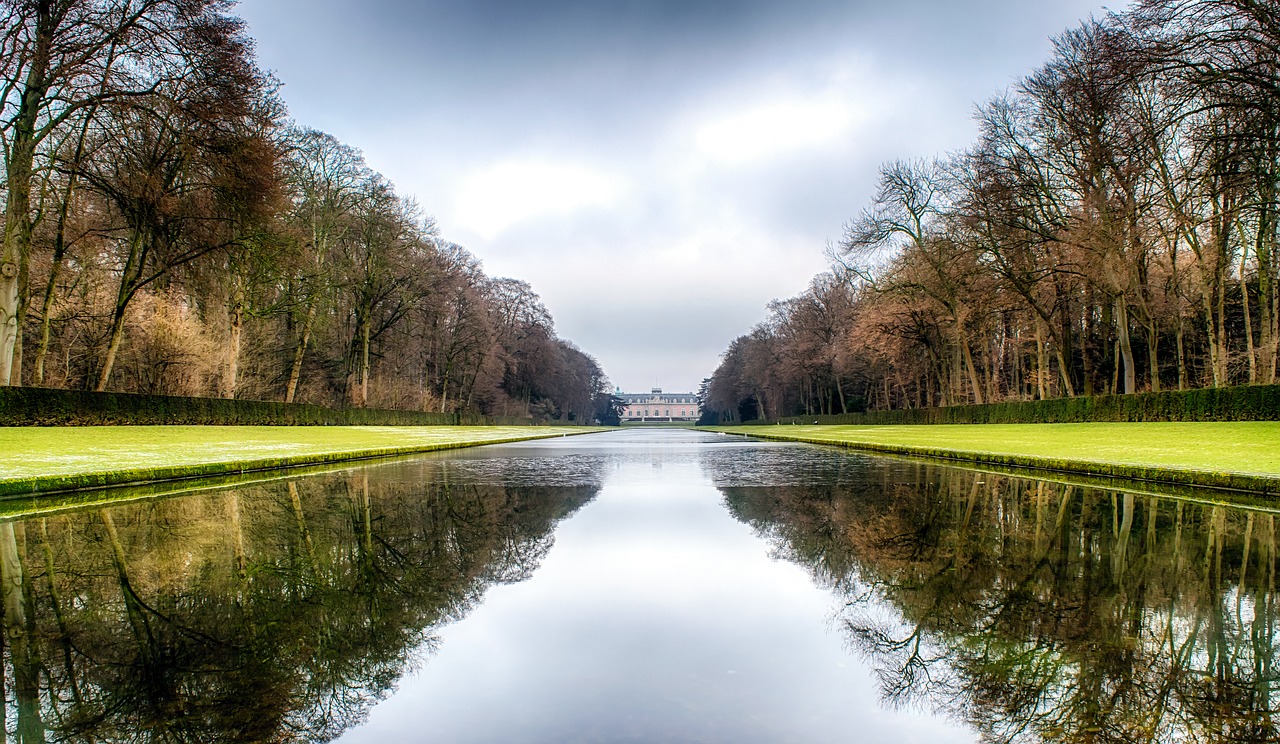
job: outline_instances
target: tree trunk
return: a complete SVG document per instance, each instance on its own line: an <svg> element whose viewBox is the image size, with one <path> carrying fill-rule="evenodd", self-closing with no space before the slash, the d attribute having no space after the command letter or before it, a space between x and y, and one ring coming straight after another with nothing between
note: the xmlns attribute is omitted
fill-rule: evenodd
<svg viewBox="0 0 1280 744"><path fill-rule="evenodd" d="M1271 339L1269 344L1267 373L1268 377L1268 384L1276 384L1280 363L1280 287L1273 280L1272 285L1271 320L1270 319Z"/></svg>
<svg viewBox="0 0 1280 744"><path fill-rule="evenodd" d="M1136 373L1129 329L1129 320L1127 303L1123 295L1119 295L1115 298L1116 318L1116 325L1118 332L1118 340L1123 366L1123 381L1125 394L1132 394L1136 392Z"/></svg>
<svg viewBox="0 0 1280 744"><path fill-rule="evenodd" d="M295 351L289 379L287 384L284 403L294 403L297 387L300 379L306 348L309 343L316 311L315 304L310 304Z"/></svg>
<svg viewBox="0 0 1280 744"><path fill-rule="evenodd" d="M1280 338L1276 321L1277 299L1274 279L1275 275L1274 259L1276 246L1277 224L1275 205L1276 191L1276 177L1280 170L1280 164L1277 160L1276 140L1269 144L1269 152L1263 164L1265 173L1260 182L1260 210L1254 248L1258 272L1258 306L1260 325L1260 381L1264 384L1274 384L1276 380L1276 353ZM1271 134L1275 136L1277 132L1273 130Z"/></svg>
<svg viewBox="0 0 1280 744"><path fill-rule="evenodd" d="M371 592L374 579L374 559L372 529L372 517L371 500L369 490L369 481L367 471L361 471L359 485L352 494L355 510L359 516L359 533L357 538L360 590Z"/></svg>
<svg viewBox="0 0 1280 744"><path fill-rule="evenodd" d="M98 392L102 392L106 390L122 338L125 314L127 308L125 304L118 303L113 314L112 323L107 350L105 354L97 383L94 389Z"/></svg>
<svg viewBox="0 0 1280 744"><path fill-rule="evenodd" d="M947 407L951 405L951 400L949 395L950 385L948 373L948 366L944 358L937 356L933 360L933 365L936 375L936 398L937 402L940 407ZM871 391L868 387L867 394L867 403L871 406Z"/></svg>
<svg viewBox="0 0 1280 744"><path fill-rule="evenodd" d="M1126 492L1123 497L1123 517L1119 526L1112 558L1113 579L1116 585L1122 585L1123 576L1127 568L1127 552L1133 521L1135 501L1134 493Z"/></svg>
<svg viewBox="0 0 1280 744"><path fill-rule="evenodd" d="M1095 306L1093 289L1091 285L1086 288L1086 301L1084 309L1083 326L1082 355L1084 379L1083 384L1083 391L1085 396L1094 396L1096 386L1094 360L1093 354L1095 329L1094 324L1094 310Z"/></svg>
<svg viewBox="0 0 1280 744"><path fill-rule="evenodd" d="M465 390L464 401L460 411L471 410L475 388L475 385L484 363L483 358L474 367L472 373L468 379L464 389ZM505 411L505 402L504 404L504 413Z"/></svg>
<svg viewBox="0 0 1280 744"><path fill-rule="evenodd" d="M1055 354L1059 369L1059 376L1063 387L1063 391L1067 397L1075 397L1075 392L1073 384L1071 380L1070 368L1067 359L1063 343L1055 343L1054 348Z"/></svg>
<svg viewBox="0 0 1280 744"><path fill-rule="evenodd" d="M1159 359L1158 355L1159 339L1159 330L1156 319L1149 315L1146 329L1150 382L1150 388L1152 392L1160 392L1161 388Z"/></svg>
<svg viewBox="0 0 1280 744"><path fill-rule="evenodd" d="M10 142L6 154L6 201L3 243L0 247L0 386L11 386L22 312L25 304L21 282L26 273L34 228L31 210L31 190L35 155L38 142L36 127L49 85L47 78L53 41L54 21L51 15L51 2L36 3L36 30L30 66L23 84Z"/></svg>
<svg viewBox="0 0 1280 744"><path fill-rule="evenodd" d="M10 386L21 386L23 369L23 326L26 313L26 306L25 301L19 309L18 318L18 330L16 334L12 365L12 371L10 381ZM25 275L20 278L20 286L26 287ZM24 290L23 294L24 298L26 294Z"/></svg>
<svg viewBox="0 0 1280 744"><path fill-rule="evenodd" d="M299 492L296 483L290 480L287 485L295 521L308 563L308 569L312 572L316 570L317 562L314 544L308 528Z"/></svg>
<svg viewBox="0 0 1280 744"><path fill-rule="evenodd" d="M244 292L238 277L233 288L229 318L229 333L226 364L226 372L224 376L222 388L222 398L234 399L238 380L238 360L240 356L244 318Z"/></svg>
<svg viewBox="0 0 1280 744"><path fill-rule="evenodd" d="M1048 389L1048 357L1045 345L1044 334L1042 329L1043 321L1037 316L1035 326L1036 356L1036 381L1039 400L1045 400L1049 398Z"/></svg>
<svg viewBox="0 0 1280 744"><path fill-rule="evenodd" d="M105 391L112 371L122 338L127 309L136 291L145 261L146 236L140 231L136 231L130 242L130 252L123 270L113 314L108 346L99 375L95 390L99 392Z"/></svg>
<svg viewBox="0 0 1280 744"><path fill-rule="evenodd" d="M19 742L44 742L44 727L40 718L39 687L39 662L32 647L29 609L24 590L26 579L22 564L14 522L0 523L0 584L2 588L4 616L4 635L10 646L10 656L14 671L14 694L17 705L17 730Z"/></svg>
<svg viewBox="0 0 1280 744"><path fill-rule="evenodd" d="M953 403L958 405L964 398L963 394L964 378L962 371L963 364L961 352L958 343L951 347L949 370L950 392ZM886 400L886 410L888 408Z"/></svg>
<svg viewBox="0 0 1280 744"><path fill-rule="evenodd" d="M361 326L361 347L360 370L361 376L359 392L360 397L359 402L360 407L368 406L369 390L370 356L370 322L366 319Z"/></svg>
<svg viewBox="0 0 1280 744"><path fill-rule="evenodd" d="M935 407L936 393L934 386L933 369L932 359L931 362L925 369L924 392L925 402L925 406L930 408Z"/></svg>
<svg viewBox="0 0 1280 744"><path fill-rule="evenodd" d="M1202 292L1202 301L1205 314L1205 329L1207 334L1210 357L1210 364L1213 387L1221 387L1224 383L1221 372L1220 359L1221 354L1218 333L1218 325L1215 318L1214 305L1210 288L1206 287Z"/></svg>
<svg viewBox="0 0 1280 744"><path fill-rule="evenodd" d="M1185 317L1178 264L1178 248L1180 241L1176 236L1169 242L1169 250L1171 273L1171 285L1174 297L1174 310L1176 317L1175 338L1176 342L1178 385L1178 390L1186 390L1188 382L1185 360Z"/></svg>
<svg viewBox="0 0 1280 744"><path fill-rule="evenodd" d="M50 602L59 634L59 639L63 654L63 665L72 699L77 706L83 702L74 661L72 640L63 608L64 603L57 581L58 574L48 533L47 518L41 518L40 522L42 550L45 561L45 572L49 587Z"/></svg>
<svg viewBox="0 0 1280 744"><path fill-rule="evenodd" d="M143 661L143 666L150 669L155 659L155 640L145 612L131 582L126 554L110 509L103 509L100 514L111 550L112 558L125 607L127 616Z"/></svg>
<svg viewBox="0 0 1280 744"><path fill-rule="evenodd" d="M1120 380L1121 368L1120 358L1121 356L1119 339L1112 344L1112 357L1113 361L1112 370L1112 376L1108 392L1111 394L1119 394L1121 384Z"/></svg>
<svg viewBox="0 0 1280 744"><path fill-rule="evenodd" d="M979 405L984 404L984 397L982 391L982 387L973 360L967 337L962 331L960 334L960 341L962 356L969 378L973 393L974 402Z"/></svg>
<svg viewBox="0 0 1280 744"><path fill-rule="evenodd" d="M1184 391L1188 389L1188 384L1185 349L1185 329L1183 317L1179 314L1175 337L1176 343L1177 365L1179 390Z"/></svg>
<svg viewBox="0 0 1280 744"><path fill-rule="evenodd" d="M248 578L247 557L241 520L239 493L233 490L228 495L228 506L233 543L233 553L236 571L242 582Z"/></svg>
<svg viewBox="0 0 1280 744"><path fill-rule="evenodd" d="M32 229L29 200L30 165L25 173L14 173L15 168L11 165L3 251L0 255L0 386L11 386L15 352L17 348L21 309L23 304L20 291L20 266L28 260Z"/></svg>
<svg viewBox="0 0 1280 744"><path fill-rule="evenodd" d="M42 303L40 329L33 372L33 383L37 386L43 386L45 378L45 368L48 349L51 339L51 319L56 293L56 284L60 274L64 259L65 251L62 228L60 224L58 231L49 275L44 294Z"/></svg>
<svg viewBox="0 0 1280 744"><path fill-rule="evenodd" d="M1246 351L1248 366L1249 384L1256 384L1258 380L1257 360L1252 329L1252 319L1247 278L1247 263L1248 249L1247 244L1242 240L1242 245L1240 265L1240 278L1239 282L1244 320L1243 329L1246 341Z"/></svg>
<svg viewBox="0 0 1280 744"><path fill-rule="evenodd" d="M1217 386L1230 386L1230 379L1228 365L1228 350L1225 301L1226 297L1226 283L1221 282L1217 293L1216 322L1217 329L1216 337L1220 347L1217 356L1217 363L1219 367L1218 378L1220 382Z"/></svg>
<svg viewBox="0 0 1280 744"><path fill-rule="evenodd" d="M984 348L984 352L990 350L992 354L986 355L984 380L985 390L985 399L988 401L994 401L998 399L999 395L997 388L997 380L999 367L996 359L994 342L989 349Z"/></svg>

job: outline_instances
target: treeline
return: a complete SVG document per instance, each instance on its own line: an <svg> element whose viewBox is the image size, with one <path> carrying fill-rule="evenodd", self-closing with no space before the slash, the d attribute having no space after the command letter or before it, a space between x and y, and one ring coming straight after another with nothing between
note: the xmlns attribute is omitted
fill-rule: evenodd
<svg viewBox="0 0 1280 744"><path fill-rule="evenodd" d="M1087 21L1055 38L1051 60L978 109L979 139L966 150L935 160L896 161L882 165L877 195L828 250L833 266L798 297L771 303L769 319L732 343L702 393L709 421L976 403L1276 382L1280 321L1276 248L1280 173L1280 7L1248 0L1140 0L1126 13Z"/></svg>
<svg viewBox="0 0 1280 744"><path fill-rule="evenodd" d="M555 334L552 317L526 282L487 276L475 256L441 237L432 219L365 163L358 149L288 120L274 80L255 65L252 40L225 0L0 0L5 32L0 40L5 222L0 270L0 384L223 397L589 420L609 408L608 383L597 361Z"/></svg>

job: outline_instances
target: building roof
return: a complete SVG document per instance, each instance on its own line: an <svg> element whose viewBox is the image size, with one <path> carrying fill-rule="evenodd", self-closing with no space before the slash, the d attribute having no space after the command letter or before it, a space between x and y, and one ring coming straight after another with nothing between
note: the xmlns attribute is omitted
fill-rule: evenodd
<svg viewBox="0 0 1280 744"><path fill-rule="evenodd" d="M682 402L695 403L697 399L695 394L686 392L676 393L658 392L660 393L649 392L651 393L615 393L616 397L628 402L643 402L661 398L668 402ZM682 399L678 401L673 399Z"/></svg>

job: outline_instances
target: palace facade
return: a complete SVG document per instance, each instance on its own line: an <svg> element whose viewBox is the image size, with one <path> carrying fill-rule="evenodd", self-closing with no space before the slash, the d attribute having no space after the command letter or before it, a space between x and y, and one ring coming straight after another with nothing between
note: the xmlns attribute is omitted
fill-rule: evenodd
<svg viewBox="0 0 1280 744"><path fill-rule="evenodd" d="M661 388L654 388L648 393L622 393L619 389L614 395L626 402L626 406L621 416L622 422L662 422L695 421L699 418L697 396L691 393L664 393Z"/></svg>

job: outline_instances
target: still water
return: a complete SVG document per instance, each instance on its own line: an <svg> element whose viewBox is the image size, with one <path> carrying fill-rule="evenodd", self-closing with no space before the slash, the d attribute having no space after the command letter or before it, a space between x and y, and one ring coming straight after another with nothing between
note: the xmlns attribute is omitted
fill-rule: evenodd
<svg viewBox="0 0 1280 744"><path fill-rule="evenodd" d="M1275 741L1277 694L1276 520L1273 511L1140 493L1100 490L819 448L676 430L627 431L481 448L255 484L0 522L5 638L5 728L11 741L684 742Z"/></svg>

